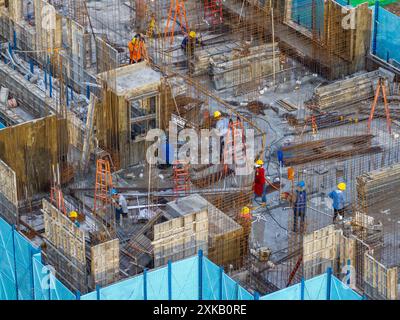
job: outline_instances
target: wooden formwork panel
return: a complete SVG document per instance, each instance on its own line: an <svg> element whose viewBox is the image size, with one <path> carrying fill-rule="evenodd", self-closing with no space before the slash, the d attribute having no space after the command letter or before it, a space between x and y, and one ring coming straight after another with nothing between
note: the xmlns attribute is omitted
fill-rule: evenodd
<svg viewBox="0 0 400 320"><path fill-rule="evenodd" d="M365 252L364 259L364 278L366 294L372 298L377 299L381 299L396 300L399 298L398 291L398 267L391 268L387 268L376 260L369 254Z"/></svg>
<svg viewBox="0 0 400 320"><path fill-rule="evenodd" d="M202 249L207 256L208 239L209 235L208 216L207 211L200 211L177 218L171 220L154 226L154 240L152 244L154 248L154 263L156 267L163 265L169 260L173 261L197 254L198 250Z"/></svg>
<svg viewBox="0 0 400 320"><path fill-rule="evenodd" d="M119 239L114 239L107 242L102 243L98 245L91 247L91 270L95 286L96 285L100 285L104 286L115 282L119 280L119 268L120 254Z"/></svg>
<svg viewBox="0 0 400 320"><path fill-rule="evenodd" d="M59 119L54 115L38 119L0 130L0 158L15 172L17 181L18 196L18 200L22 200L27 196L34 194L38 192L48 190L50 183L49 171L53 165L59 164L60 168L64 168L66 163L66 154L68 150L68 139L59 139L65 135L66 123L65 119Z"/></svg>
<svg viewBox="0 0 400 320"><path fill-rule="evenodd" d="M222 266L228 267L229 265L233 265L234 269L240 267L240 263L242 260L242 242L244 238L243 231L242 227L240 229L228 232L223 234L212 236L210 240L208 258L215 263Z"/></svg>
<svg viewBox="0 0 400 320"><path fill-rule="evenodd" d="M17 207L18 207L17 185L15 172L5 163L0 159L0 193L4 195L4 197Z"/></svg>
<svg viewBox="0 0 400 320"><path fill-rule="evenodd" d="M304 271L304 275L306 278L310 278L326 271L326 268L332 266L338 254L338 248L337 244L338 234L339 231L335 231L334 224L318 230L304 236L303 243L303 253Z"/></svg>
<svg viewBox="0 0 400 320"><path fill-rule="evenodd" d="M51 243L67 257L83 265L86 265L85 240L85 233L80 229L64 214L45 199L42 200L43 207L42 211L44 216L45 236Z"/></svg>

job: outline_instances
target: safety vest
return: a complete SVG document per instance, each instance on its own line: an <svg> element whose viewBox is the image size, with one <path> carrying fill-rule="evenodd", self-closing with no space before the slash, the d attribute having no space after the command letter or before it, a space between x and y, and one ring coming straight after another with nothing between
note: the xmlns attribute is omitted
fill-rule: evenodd
<svg viewBox="0 0 400 320"><path fill-rule="evenodd" d="M142 41L135 39L134 40L129 42L128 46L130 54L130 59L135 61L139 61L141 58L143 44Z"/></svg>

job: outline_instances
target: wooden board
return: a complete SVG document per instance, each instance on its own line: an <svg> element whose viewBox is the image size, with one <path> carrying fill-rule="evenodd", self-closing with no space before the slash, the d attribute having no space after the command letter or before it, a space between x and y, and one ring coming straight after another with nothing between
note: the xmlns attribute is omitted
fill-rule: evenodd
<svg viewBox="0 0 400 320"><path fill-rule="evenodd" d="M335 229L333 224L329 226L315 231L304 236L303 243L303 251L304 273L305 278L308 279L320 274L326 271L327 267L334 267L333 263L336 258L338 253L337 248L337 241L338 233Z"/></svg>
<svg viewBox="0 0 400 320"><path fill-rule="evenodd" d="M91 269L93 280L95 285L99 285L104 286L115 282L119 280L119 263L120 259L119 252L119 239L114 239L107 242L102 243L91 248Z"/></svg>
<svg viewBox="0 0 400 320"><path fill-rule="evenodd" d="M154 226L154 240L152 244L154 248L154 263L155 267L165 265L169 260L174 261L195 255L201 248L206 256L208 252L209 223L207 210L185 215Z"/></svg>
<svg viewBox="0 0 400 320"><path fill-rule="evenodd" d="M85 233L73 223L70 219L45 199L42 200L43 206L42 210L44 217L45 233L45 237L58 249L67 257L74 261L82 265L86 265L85 240Z"/></svg>
<svg viewBox="0 0 400 320"><path fill-rule="evenodd" d="M65 135L66 127L66 121L58 118L54 115L46 117L38 119L18 125L0 130L0 157L15 173L17 181L17 190L18 200L23 200L27 196L31 196L36 193L42 191L48 191L50 183L50 178L49 173L53 165L60 164L61 171L65 168L68 149L68 140L66 136L64 141L59 138Z"/></svg>
<svg viewBox="0 0 400 320"><path fill-rule="evenodd" d="M0 159L0 193L4 195L4 197L17 207L18 207L17 185L15 172L4 162Z"/></svg>
<svg viewBox="0 0 400 320"><path fill-rule="evenodd" d="M388 268L383 265L376 260L373 256L368 253L365 253L364 258L364 274L365 290L367 295L372 298L376 299L380 299L397 300L399 296L398 293L398 267Z"/></svg>

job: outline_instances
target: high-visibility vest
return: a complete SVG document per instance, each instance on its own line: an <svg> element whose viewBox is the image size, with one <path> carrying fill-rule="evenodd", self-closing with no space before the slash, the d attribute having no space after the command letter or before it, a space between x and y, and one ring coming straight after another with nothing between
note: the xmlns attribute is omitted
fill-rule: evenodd
<svg viewBox="0 0 400 320"><path fill-rule="evenodd" d="M139 61L141 58L141 41L134 39L134 40L129 42L128 46L130 54L130 59L132 60Z"/></svg>

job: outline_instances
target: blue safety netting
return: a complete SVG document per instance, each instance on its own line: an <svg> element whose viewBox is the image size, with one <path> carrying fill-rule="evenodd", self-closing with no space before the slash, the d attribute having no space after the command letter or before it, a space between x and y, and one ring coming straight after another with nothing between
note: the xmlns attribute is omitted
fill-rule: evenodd
<svg viewBox="0 0 400 320"><path fill-rule="evenodd" d="M304 286L300 283L287 288L262 297L261 300L333 300L362 300L363 298L353 290L335 277L327 273L308 280L304 281ZM329 281L330 285L328 286Z"/></svg>
<svg viewBox="0 0 400 320"><path fill-rule="evenodd" d="M81 300L193 300L254 300L255 297L226 274L223 269L206 258L199 251L199 255L171 263L164 267L145 272L139 275L102 288L98 287L95 291L82 296ZM0 217L0 300L32 300L70 300L77 299L77 295L73 293L56 278L51 271L49 266L43 264L40 250ZM324 275L305 281L304 299L311 300L323 300L327 298L327 283L328 275ZM360 296L333 276L329 276L331 280L330 299L335 300L361 300ZM302 286L298 284L261 298L263 300L297 300L301 298Z"/></svg>
<svg viewBox="0 0 400 320"><path fill-rule="evenodd" d="M303 27L311 31L315 30L320 37L323 31L324 17L324 0L293 0L292 3L291 19L298 24ZM313 19L313 12L315 12L315 19ZM313 27L315 23L315 27Z"/></svg>
<svg viewBox="0 0 400 320"><path fill-rule="evenodd" d="M399 34L400 26L400 17L392 13L381 7L372 7L374 19L372 37L372 53L385 61L393 63L395 66L400 67L400 38ZM377 20L375 22L376 13L378 11Z"/></svg>
<svg viewBox="0 0 400 320"><path fill-rule="evenodd" d="M152 270L138 276L125 280L103 288L99 288L94 292L82 296L81 300L112 300L116 299L121 300L141 300L145 299L154 300L196 300L200 299L209 300L253 300L254 296L246 290L224 273L223 269L213 263L205 257L199 255L179 261L171 263L167 266L158 269Z"/></svg>
<svg viewBox="0 0 400 320"><path fill-rule="evenodd" d="M36 248L31 242L11 226L4 220L0 217L0 300L62 300L75 299L75 295L70 292L59 280L55 278L48 268L42 264L40 249Z"/></svg>

